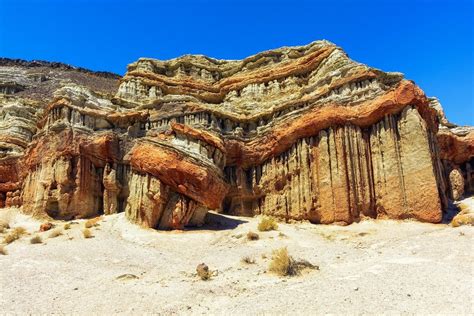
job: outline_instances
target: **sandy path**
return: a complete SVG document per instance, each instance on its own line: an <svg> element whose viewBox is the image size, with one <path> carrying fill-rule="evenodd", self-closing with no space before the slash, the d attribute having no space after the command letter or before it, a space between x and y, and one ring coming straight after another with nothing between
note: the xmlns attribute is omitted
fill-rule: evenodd
<svg viewBox="0 0 474 316"><path fill-rule="evenodd" d="M0 256L0 312L17 314L36 313L108 314L113 313L133 314L152 313L181 314L239 314L382 313L439 313L462 314L474 313L473 293L474 255L472 227L453 228L446 225L436 225L413 222L365 221L345 227L305 224L281 224L278 231L260 233L259 241L248 241L245 236L249 230L256 231L258 219L233 217L221 218L226 224L238 225L232 229L190 231L186 232L158 232L139 228L127 222L122 214L105 217L98 228L92 228L95 238L83 239L80 230L83 224L76 224L62 236L52 239L47 238L49 232L43 233L45 244L31 245L27 236L7 246L8 255ZM287 246L292 256L308 260L320 267L320 271L311 271L297 277L281 278L267 272L272 249ZM219 273L209 281L202 281L194 275L196 265L203 261ZM36 221L12 212L12 225L22 225L33 231L39 227ZM256 264L248 265L241 263L241 258L247 255L256 259ZM136 279L116 279L123 274L137 275Z"/></svg>

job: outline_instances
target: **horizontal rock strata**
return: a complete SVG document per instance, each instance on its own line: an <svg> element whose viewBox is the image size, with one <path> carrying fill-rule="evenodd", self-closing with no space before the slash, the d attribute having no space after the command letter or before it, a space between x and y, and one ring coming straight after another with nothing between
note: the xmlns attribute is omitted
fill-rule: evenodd
<svg viewBox="0 0 474 316"><path fill-rule="evenodd" d="M459 170L463 184L457 184L457 196L471 172L472 146L443 131L449 128L439 103L427 98L417 86L398 73L385 73L350 60L340 48L326 41L318 41L302 47L286 47L261 53L239 61L218 60L202 56L185 56L167 61L141 59L129 66L127 74L118 81L113 75L45 64L36 67L17 61L0 63L0 87L4 86L0 110L0 205L21 205L25 213L66 219L124 212L130 220L147 227L162 229L178 229L202 224L208 210L248 216L267 214L284 219L308 220L315 223L351 223L364 217L402 219L409 218L430 222L439 222L455 185L453 170ZM445 124L438 134L439 123Z"/></svg>

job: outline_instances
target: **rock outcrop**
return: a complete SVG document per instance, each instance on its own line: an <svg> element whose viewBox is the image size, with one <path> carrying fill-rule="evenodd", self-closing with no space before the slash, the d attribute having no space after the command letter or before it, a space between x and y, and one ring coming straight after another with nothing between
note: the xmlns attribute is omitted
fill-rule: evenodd
<svg viewBox="0 0 474 316"><path fill-rule="evenodd" d="M456 199L465 192L463 184L472 185L471 164L474 150L472 144L459 137L445 118L440 105L433 99L428 99L418 87L399 73L386 73L352 61L340 48L326 41L317 41L306 46L282 48L257 54L240 61L217 60L203 56L185 56L167 61L141 59L129 65L127 74L118 82L116 76L51 64L32 66L25 62L4 60L0 65L0 87L4 87L0 110L0 205L19 205L26 213L64 219L125 212L129 219L144 226L162 229L175 229L202 224L208 210L248 216L267 214L285 219L308 220L315 223L351 223L364 217L401 219L412 218L429 222L440 222L449 198Z"/></svg>

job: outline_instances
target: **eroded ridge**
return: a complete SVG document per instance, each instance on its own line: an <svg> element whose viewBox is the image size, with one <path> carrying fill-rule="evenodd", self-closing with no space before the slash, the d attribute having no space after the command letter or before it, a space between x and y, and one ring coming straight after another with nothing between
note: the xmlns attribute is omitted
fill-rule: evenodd
<svg viewBox="0 0 474 316"><path fill-rule="evenodd" d="M17 64L0 67L0 80L5 80L0 118L0 200L3 205L21 205L26 213L65 219L123 212L133 221L148 227L168 229L202 224L207 211L212 210L241 215L267 214L286 219L309 220L315 223L351 223L364 217L401 219L412 218L429 222L440 222L449 198L453 199L452 170L459 170L463 188L472 186L472 170L473 145L463 145L453 136L444 136L450 128L439 104L429 98L412 82L404 79L401 73L386 73L353 61L338 47L328 41L318 41L302 47L286 47L261 53L239 61L218 60L203 56L186 56L166 61L143 58L129 65L126 75L118 81L114 76L78 71L86 80L78 80L77 69L60 68L61 73L74 73L74 80L62 81L57 79L47 102L41 103L16 88L26 80L28 70ZM52 69L43 78L58 77ZM116 93L112 95L110 85L115 85Z"/></svg>

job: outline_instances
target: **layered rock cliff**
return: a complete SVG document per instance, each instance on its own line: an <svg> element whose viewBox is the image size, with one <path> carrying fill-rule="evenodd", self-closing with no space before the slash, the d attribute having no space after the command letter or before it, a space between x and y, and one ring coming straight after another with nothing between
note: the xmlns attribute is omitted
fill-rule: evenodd
<svg viewBox="0 0 474 316"><path fill-rule="evenodd" d="M386 73L352 61L340 48L327 41L317 41L306 46L282 48L257 54L240 61L217 60L203 56L185 56L167 61L141 59L129 65L126 75L118 81L114 75L44 64L40 67L18 61L0 62L0 87L4 87L0 110L0 203L7 206L18 205L27 213L65 219L123 212L133 221L145 226L163 229L176 228L201 224L208 209L239 215L269 214L284 219L309 220L315 223L351 223L364 217L401 219L412 218L429 222L440 222L449 198L455 199L462 195L452 170L458 170L463 187L472 185L473 145L460 137L445 118L439 103L427 97L413 82L404 79L401 73Z"/></svg>

